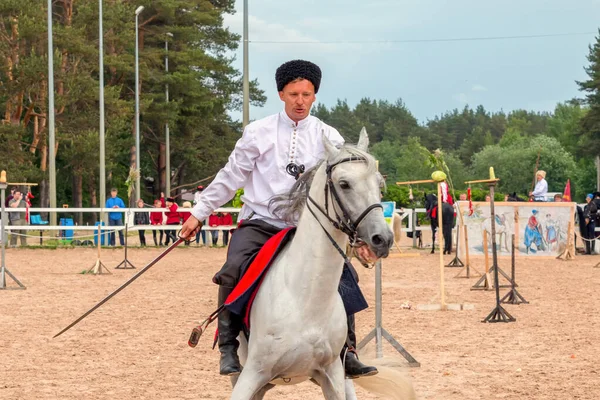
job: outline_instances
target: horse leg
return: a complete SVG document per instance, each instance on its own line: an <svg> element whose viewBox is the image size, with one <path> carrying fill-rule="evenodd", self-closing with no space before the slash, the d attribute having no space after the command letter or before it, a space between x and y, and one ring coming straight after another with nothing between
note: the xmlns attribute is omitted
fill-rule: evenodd
<svg viewBox="0 0 600 400"><path fill-rule="evenodd" d="M253 400L262 400L265 398L264 397L268 391L275 387L275 385L269 383L269 384L266 385L256 393L252 399Z"/></svg>
<svg viewBox="0 0 600 400"><path fill-rule="evenodd" d="M313 377L316 382L320 385L325 399L328 400L346 400L345 389L346 384L345 379L344 367L342 365L341 359L337 358L334 362L325 367L322 371L317 371Z"/></svg>
<svg viewBox="0 0 600 400"><path fill-rule="evenodd" d="M359 398L357 398L355 390L354 385L351 379L346 379L345 382L345 400L356 400Z"/></svg>
<svg viewBox="0 0 600 400"><path fill-rule="evenodd" d="M445 224L443 228L444 232L445 247L444 249L446 254L451 254L452 246L452 226L450 222L449 224Z"/></svg>
<svg viewBox="0 0 600 400"><path fill-rule="evenodd" d="M431 227L432 231L432 247L431 254L434 254L435 252L435 238L436 230L434 225L432 223Z"/></svg>
<svg viewBox="0 0 600 400"><path fill-rule="evenodd" d="M265 373L265 368L261 369L251 361L249 360L248 364L243 367L241 374L237 377L232 377L231 381L234 385L231 400L247 400L262 399L266 391L272 387L269 383L273 378Z"/></svg>

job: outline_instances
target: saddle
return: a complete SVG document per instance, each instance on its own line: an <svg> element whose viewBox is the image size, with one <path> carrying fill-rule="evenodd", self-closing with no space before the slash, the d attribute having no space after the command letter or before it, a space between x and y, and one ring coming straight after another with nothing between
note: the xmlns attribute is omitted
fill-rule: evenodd
<svg viewBox="0 0 600 400"><path fill-rule="evenodd" d="M275 235L265 243L238 283L233 290L224 303L224 307L236 314L244 316L244 321L245 329L249 332L250 326L250 315L253 302L265 276L271 265L285 245L291 241L295 235L296 227L284 229ZM351 315L368 308L368 304L358 285L358 277L352 265L347 261L344 266L338 290L342 298L347 315Z"/></svg>

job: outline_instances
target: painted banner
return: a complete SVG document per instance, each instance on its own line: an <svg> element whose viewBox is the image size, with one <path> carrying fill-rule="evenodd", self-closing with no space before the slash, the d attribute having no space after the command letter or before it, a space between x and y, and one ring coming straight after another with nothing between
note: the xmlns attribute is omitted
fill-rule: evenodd
<svg viewBox="0 0 600 400"><path fill-rule="evenodd" d="M567 247L569 235L572 235L576 202L495 202L495 215L496 249L498 255L510 255L512 235L515 234L515 241L516 255L523 256L559 256ZM492 238L490 202L473 202L473 211L470 216L468 202L462 201L458 203L461 210L460 226L465 225L467 229L469 248L469 255L483 255L483 232L487 231L488 245L488 253L492 253ZM461 240L460 255L464 255L464 241ZM574 255L574 242L571 241L572 250Z"/></svg>

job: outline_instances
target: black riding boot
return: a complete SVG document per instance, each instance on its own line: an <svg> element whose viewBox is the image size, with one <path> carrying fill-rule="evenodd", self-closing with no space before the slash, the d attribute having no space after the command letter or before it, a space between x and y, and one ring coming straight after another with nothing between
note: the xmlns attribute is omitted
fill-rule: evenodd
<svg viewBox="0 0 600 400"><path fill-rule="evenodd" d="M242 319L239 315L232 313L227 309L223 309L218 316L218 343L221 354L220 363L220 374L228 376L237 375L241 373L241 367L237 353L239 345L237 337L242 329L243 323ZM219 286L219 297L218 295L219 306L223 304L233 288L223 286Z"/></svg>
<svg viewBox="0 0 600 400"><path fill-rule="evenodd" d="M345 373L347 377L352 379L364 376L369 376L377 374L378 370L373 366L368 366L362 363L358 358L356 351L355 318L353 314L347 318L348 326L347 344L345 344L341 354L345 367Z"/></svg>

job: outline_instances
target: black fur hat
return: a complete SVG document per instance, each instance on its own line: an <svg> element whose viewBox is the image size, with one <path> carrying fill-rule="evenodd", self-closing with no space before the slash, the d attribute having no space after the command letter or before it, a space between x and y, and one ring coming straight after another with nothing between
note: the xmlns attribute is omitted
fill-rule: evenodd
<svg viewBox="0 0 600 400"><path fill-rule="evenodd" d="M315 94L318 92L322 75L320 68L315 64L311 62L302 60L292 60L281 65L277 70L275 76L278 91L282 91L285 86L296 79L301 78L309 80L314 86L315 90Z"/></svg>

